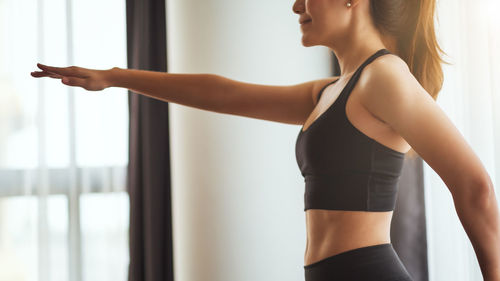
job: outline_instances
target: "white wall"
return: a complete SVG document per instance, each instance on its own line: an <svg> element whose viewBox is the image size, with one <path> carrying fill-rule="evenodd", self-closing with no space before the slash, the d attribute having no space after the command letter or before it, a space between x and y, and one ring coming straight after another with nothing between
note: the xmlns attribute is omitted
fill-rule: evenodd
<svg viewBox="0 0 500 281"><path fill-rule="evenodd" d="M304 280L303 263L306 240L303 196L304 183L295 159L295 139L300 129L299 125L292 125L211 112L170 103L170 121L173 191L174 265L175 279L181 281L247 281ZM233 79L252 83L282 85L292 84L330 76L330 54L327 48L318 46L306 48L301 45L301 34L297 16L292 11L293 1L277 1L259 0L245 1L223 0L169 0L167 4L168 68L171 73L214 73Z"/></svg>

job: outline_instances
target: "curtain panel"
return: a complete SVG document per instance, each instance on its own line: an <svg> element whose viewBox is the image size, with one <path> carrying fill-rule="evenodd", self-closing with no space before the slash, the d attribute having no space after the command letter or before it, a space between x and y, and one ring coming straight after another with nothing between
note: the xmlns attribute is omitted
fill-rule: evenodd
<svg viewBox="0 0 500 281"><path fill-rule="evenodd" d="M127 181L127 189L130 200L130 226L129 233L130 261L128 275L128 281L173 281L171 199L169 134L168 103L154 99L129 91L129 161ZM165 0L127 0L126 4L127 22L127 54L128 68L155 71L167 71Z"/></svg>

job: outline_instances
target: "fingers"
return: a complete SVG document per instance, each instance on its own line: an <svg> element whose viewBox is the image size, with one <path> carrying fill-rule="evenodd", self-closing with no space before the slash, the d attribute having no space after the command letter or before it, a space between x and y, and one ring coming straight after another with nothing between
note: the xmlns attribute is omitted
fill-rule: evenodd
<svg viewBox="0 0 500 281"><path fill-rule="evenodd" d="M56 67L48 66L38 63L37 65L43 71L37 71L31 72L31 76L39 78L40 77L49 77L54 78L61 79L61 83L70 86L78 86L90 91L99 91L104 89L107 87L105 81L99 76L105 71L88 69L74 66L66 67Z"/></svg>
<svg viewBox="0 0 500 281"><path fill-rule="evenodd" d="M36 72L31 72L31 76L36 78L45 77L58 78L58 79L62 78L62 76L57 74L52 73L44 71L34 71Z"/></svg>
<svg viewBox="0 0 500 281"><path fill-rule="evenodd" d="M82 78L74 77L67 77L60 75L44 71L40 72L36 71L38 72L31 72L31 76L39 78L40 77L49 77L53 78L62 79L61 82L66 85L71 86L79 86L85 88L86 84L86 79Z"/></svg>
<svg viewBox="0 0 500 281"><path fill-rule="evenodd" d="M73 66L67 67L62 67L64 68L58 67L48 66L38 63L37 62L37 66L45 72L51 72L51 73L60 75L65 76L85 77L84 73L82 73L81 68Z"/></svg>

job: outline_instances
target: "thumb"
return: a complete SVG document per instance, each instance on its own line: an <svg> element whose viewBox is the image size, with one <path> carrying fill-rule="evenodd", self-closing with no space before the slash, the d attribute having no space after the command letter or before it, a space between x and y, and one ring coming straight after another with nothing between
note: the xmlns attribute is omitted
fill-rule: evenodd
<svg viewBox="0 0 500 281"><path fill-rule="evenodd" d="M61 81L63 84L71 86L79 86L83 87L83 86L85 83L85 79L74 77L63 77Z"/></svg>

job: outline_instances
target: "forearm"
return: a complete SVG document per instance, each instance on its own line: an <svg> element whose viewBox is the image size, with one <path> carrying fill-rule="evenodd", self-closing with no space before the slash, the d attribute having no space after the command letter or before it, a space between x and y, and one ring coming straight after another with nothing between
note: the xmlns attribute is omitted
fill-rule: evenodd
<svg viewBox="0 0 500 281"><path fill-rule="evenodd" d="M455 207L460 220L471 242L477 257L484 279L488 281L500 281L500 220L498 207L493 187L491 187L489 192L480 200L473 201L464 197L454 196Z"/></svg>
<svg viewBox="0 0 500 281"><path fill-rule="evenodd" d="M108 77L108 86L126 88L134 92L160 100L212 111L219 111L228 94L227 87L229 79L222 76L211 74L181 74L142 70L130 69L124 69L115 67L109 70Z"/></svg>

